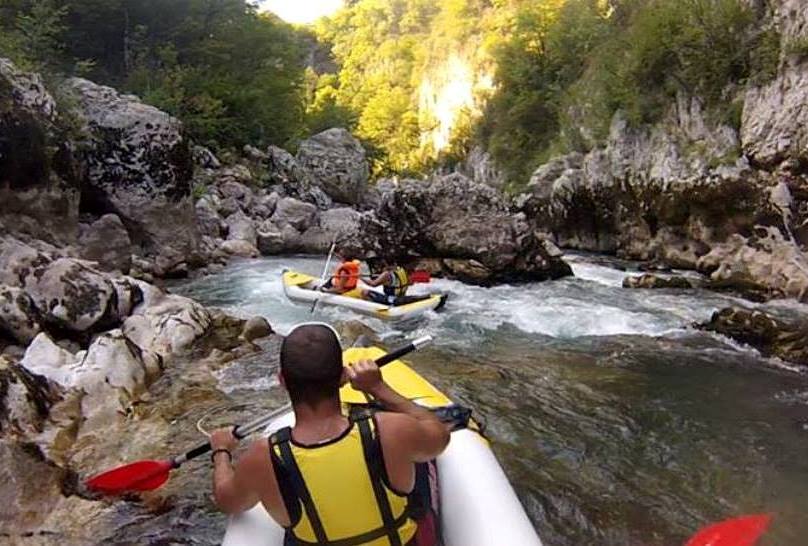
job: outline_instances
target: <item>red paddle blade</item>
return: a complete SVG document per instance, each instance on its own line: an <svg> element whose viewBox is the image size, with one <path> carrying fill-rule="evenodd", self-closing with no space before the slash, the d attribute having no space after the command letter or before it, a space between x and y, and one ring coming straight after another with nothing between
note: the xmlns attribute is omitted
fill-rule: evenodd
<svg viewBox="0 0 808 546"><path fill-rule="evenodd" d="M160 461L148 460L130 464L99 474L88 479L85 484L90 490L109 495L116 495L128 492L150 491L158 488L168 480L170 471L173 467L171 461Z"/></svg>
<svg viewBox="0 0 808 546"><path fill-rule="evenodd" d="M413 271L409 278L412 283L429 283L431 280L431 274L427 271L422 271Z"/></svg>
<svg viewBox="0 0 808 546"><path fill-rule="evenodd" d="M743 516L708 526L700 531L688 542L685 546L754 546L766 530L771 522L771 516L766 514Z"/></svg>

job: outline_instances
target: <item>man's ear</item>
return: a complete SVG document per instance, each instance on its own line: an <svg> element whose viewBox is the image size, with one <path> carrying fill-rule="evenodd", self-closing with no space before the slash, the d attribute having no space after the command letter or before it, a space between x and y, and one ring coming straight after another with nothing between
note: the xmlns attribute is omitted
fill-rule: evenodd
<svg viewBox="0 0 808 546"><path fill-rule="evenodd" d="M347 367L343 367L340 381L340 385L341 387L349 383L350 379L348 373L348 369Z"/></svg>
<svg viewBox="0 0 808 546"><path fill-rule="evenodd" d="M278 377L280 385L286 390L288 391L284 377L282 371L279 370L278 373Z"/></svg>

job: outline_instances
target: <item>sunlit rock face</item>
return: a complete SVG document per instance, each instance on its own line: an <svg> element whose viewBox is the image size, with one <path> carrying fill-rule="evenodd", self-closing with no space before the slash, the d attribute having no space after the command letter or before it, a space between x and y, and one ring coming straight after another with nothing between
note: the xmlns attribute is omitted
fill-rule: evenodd
<svg viewBox="0 0 808 546"><path fill-rule="evenodd" d="M428 128L421 136L421 144L423 148L436 154L449 148L456 130L481 115L485 101L494 89L492 68L483 60L484 54L481 49L467 53L453 50L446 59L435 64L434 69L427 71L419 87L419 107L421 126Z"/></svg>

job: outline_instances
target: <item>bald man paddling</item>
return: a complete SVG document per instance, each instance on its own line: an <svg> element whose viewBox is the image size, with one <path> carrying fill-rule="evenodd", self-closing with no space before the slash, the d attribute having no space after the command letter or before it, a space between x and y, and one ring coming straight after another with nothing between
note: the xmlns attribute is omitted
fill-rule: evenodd
<svg viewBox="0 0 808 546"><path fill-rule="evenodd" d="M254 442L236 464L232 465L232 453L237 443L230 429L216 430L212 436L215 501L222 511L232 514L248 510L260 501L275 521L286 529L286 545L310 545L433 546L439 543L434 498L429 500L429 476L435 477L434 468L426 465L444 451L450 439L449 429L431 413L401 396L385 383L377 366L371 361L362 361L343 369L342 352L337 335L327 325L303 325L292 331L284 340L281 350L281 382L288 391L296 417L296 426L279 430L269 438ZM386 411L375 413L365 410L343 416L339 396L339 387L349 380L354 388L370 395L383 405Z"/></svg>

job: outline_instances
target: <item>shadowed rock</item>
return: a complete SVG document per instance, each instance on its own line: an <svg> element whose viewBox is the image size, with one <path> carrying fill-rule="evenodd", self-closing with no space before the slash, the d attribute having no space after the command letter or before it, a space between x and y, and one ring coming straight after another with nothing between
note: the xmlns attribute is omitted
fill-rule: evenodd
<svg viewBox="0 0 808 546"><path fill-rule="evenodd" d="M79 250L82 257L97 263L100 268L107 271L119 271L125 274L129 272L132 260L131 240L125 226L115 214L106 214L91 224L80 224L79 243Z"/></svg>
<svg viewBox="0 0 808 546"><path fill-rule="evenodd" d="M736 307L729 307L714 313L710 321L697 327L703 330L716 332L758 349L764 356L774 356L786 361L808 367L808 321L803 319L795 320L783 320L759 310L752 310Z"/></svg>
<svg viewBox="0 0 808 546"><path fill-rule="evenodd" d="M78 230L79 201L82 172L67 131L62 128L54 99L46 89L40 76L18 70L10 61L0 58L0 218L10 232L26 234L58 244L74 243Z"/></svg>

